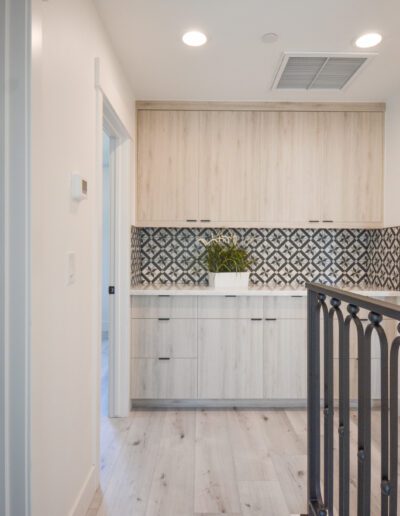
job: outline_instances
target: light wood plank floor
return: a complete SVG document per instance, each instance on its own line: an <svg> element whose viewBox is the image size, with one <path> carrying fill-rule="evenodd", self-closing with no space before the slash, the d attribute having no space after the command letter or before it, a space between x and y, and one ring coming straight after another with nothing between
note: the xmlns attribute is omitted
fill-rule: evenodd
<svg viewBox="0 0 400 516"><path fill-rule="evenodd" d="M200 410L134 410L127 419L111 419L104 417L102 421L101 458L101 485L86 516L210 516L222 514L230 516L248 516L252 515L285 516L306 512L306 411L300 410ZM379 470L380 466L379 446L380 440L379 411L373 411L373 447L372 451L373 469L372 516L380 514ZM351 467L351 514L356 514L356 447L357 421L356 412L351 413L352 454ZM337 452L338 443L335 435L335 448ZM338 471L337 459L334 470Z"/></svg>

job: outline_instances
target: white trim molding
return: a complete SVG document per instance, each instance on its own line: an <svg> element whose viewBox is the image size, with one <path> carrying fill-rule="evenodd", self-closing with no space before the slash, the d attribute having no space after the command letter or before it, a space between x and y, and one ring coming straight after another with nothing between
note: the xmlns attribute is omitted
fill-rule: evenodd
<svg viewBox="0 0 400 516"><path fill-rule="evenodd" d="M112 365L113 369L111 373L112 381L110 392L112 399L110 405L110 416L121 417L128 415L130 408L129 386L130 382L130 233L130 187L132 142L130 132L115 109L107 93L107 86L103 84L100 75L100 60L95 58L96 115L96 171L93 188L95 198L94 207L94 220L96 220L96 233L94 239L94 249L93 278L95 287L93 291L93 333L92 352L94 365L93 388L92 422L94 435L93 464L95 466L96 486L98 481L100 450L100 397L102 314L102 246L103 160L103 131L105 122L110 132L115 136L114 154L116 179L115 244L115 288L114 309L110 319L113 323L113 328L110 333L114 334Z"/></svg>
<svg viewBox="0 0 400 516"><path fill-rule="evenodd" d="M0 7L0 218L0 420L0 514L7 516L29 516L31 511L30 460L30 247L30 226L31 186L30 182L31 102L31 2L27 0L0 0Z"/></svg>

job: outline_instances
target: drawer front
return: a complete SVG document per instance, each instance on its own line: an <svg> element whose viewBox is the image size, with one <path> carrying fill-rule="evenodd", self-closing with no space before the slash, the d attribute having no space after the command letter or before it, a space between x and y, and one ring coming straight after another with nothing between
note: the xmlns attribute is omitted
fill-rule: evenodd
<svg viewBox="0 0 400 516"><path fill-rule="evenodd" d="M262 308L263 304L262 297L250 296L202 296L198 298L198 317L201 319L236 319L241 318L245 319L252 318L262 318L263 309Z"/></svg>
<svg viewBox="0 0 400 516"><path fill-rule="evenodd" d="M131 358L157 358L161 357L174 358L197 358L197 319L134 319L131 325Z"/></svg>
<svg viewBox="0 0 400 516"><path fill-rule="evenodd" d="M131 314L132 318L197 318L197 300L196 296L133 296L131 303Z"/></svg>
<svg viewBox="0 0 400 516"><path fill-rule="evenodd" d="M131 398L136 399L193 399L197 398L197 359L175 359L163 360L148 358L136 358L131 360Z"/></svg>
<svg viewBox="0 0 400 516"><path fill-rule="evenodd" d="M264 297L264 318L289 319L307 319L307 298L304 296L277 296L273 297Z"/></svg>

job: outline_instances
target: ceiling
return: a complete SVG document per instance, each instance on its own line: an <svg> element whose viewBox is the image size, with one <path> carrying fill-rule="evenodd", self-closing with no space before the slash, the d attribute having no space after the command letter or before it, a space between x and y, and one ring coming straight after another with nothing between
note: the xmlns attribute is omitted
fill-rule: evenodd
<svg viewBox="0 0 400 516"><path fill-rule="evenodd" d="M130 80L137 99L144 100L288 101L386 101L400 86L400 31L398 27L400 16L400 2L395 0L122 0L94 0L112 41L113 46ZM378 54L344 91L275 91L271 86L284 51L310 52L362 52L352 44L356 37L369 30L383 33L383 42L373 50ZM209 39L205 46L196 48L188 47L181 42L181 35L192 28L204 31ZM261 35L272 31L279 35L278 41L271 44L262 43Z"/></svg>

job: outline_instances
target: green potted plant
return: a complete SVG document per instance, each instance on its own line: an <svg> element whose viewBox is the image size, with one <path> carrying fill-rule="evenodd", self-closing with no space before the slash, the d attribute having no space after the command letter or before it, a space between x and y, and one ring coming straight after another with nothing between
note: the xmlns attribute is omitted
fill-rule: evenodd
<svg viewBox="0 0 400 516"><path fill-rule="evenodd" d="M251 263L247 251L239 245L237 236L231 232L227 234L221 232L214 237L208 240L199 238L199 242L204 245L205 249L204 262L208 272L208 276L209 286L213 288L247 288L249 283L249 268Z"/></svg>

